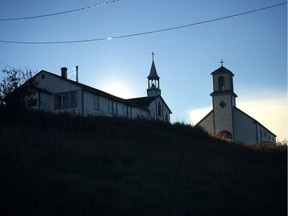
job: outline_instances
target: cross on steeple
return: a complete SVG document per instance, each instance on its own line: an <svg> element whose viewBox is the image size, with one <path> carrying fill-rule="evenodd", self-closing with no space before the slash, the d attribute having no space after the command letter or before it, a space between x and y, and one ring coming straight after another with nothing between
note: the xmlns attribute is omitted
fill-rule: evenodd
<svg viewBox="0 0 288 216"><path fill-rule="evenodd" d="M222 58L220 62L221 64L222 67L224 63L223 59Z"/></svg>
<svg viewBox="0 0 288 216"><path fill-rule="evenodd" d="M152 59L154 62L154 52L150 53L152 54Z"/></svg>

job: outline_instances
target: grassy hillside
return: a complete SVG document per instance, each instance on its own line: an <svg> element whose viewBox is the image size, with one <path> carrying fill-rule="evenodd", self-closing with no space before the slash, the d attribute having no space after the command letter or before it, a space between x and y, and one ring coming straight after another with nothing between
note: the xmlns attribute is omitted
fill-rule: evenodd
<svg viewBox="0 0 288 216"><path fill-rule="evenodd" d="M143 215L198 215L234 215L269 215L286 216L287 200L287 165L286 161L287 147L274 147L270 145L247 147L241 145L220 141L210 137L200 129L181 124L167 124L159 122L151 122L143 120L130 120L110 118L87 118L65 115L56 115L47 113L27 111L8 111L0 108L0 215L113 215L123 215L128 216Z"/></svg>

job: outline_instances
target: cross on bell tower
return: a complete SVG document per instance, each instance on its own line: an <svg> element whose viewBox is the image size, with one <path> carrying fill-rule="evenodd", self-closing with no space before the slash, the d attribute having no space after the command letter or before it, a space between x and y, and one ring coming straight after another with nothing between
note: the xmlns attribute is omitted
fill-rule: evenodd
<svg viewBox="0 0 288 216"><path fill-rule="evenodd" d="M154 52L152 52L152 63L151 67L150 72L147 78L148 79L148 83L147 96L150 97L161 95L160 84L160 77L158 76L154 60Z"/></svg>
<svg viewBox="0 0 288 216"><path fill-rule="evenodd" d="M221 66L223 66L224 62L222 58L220 62Z"/></svg>

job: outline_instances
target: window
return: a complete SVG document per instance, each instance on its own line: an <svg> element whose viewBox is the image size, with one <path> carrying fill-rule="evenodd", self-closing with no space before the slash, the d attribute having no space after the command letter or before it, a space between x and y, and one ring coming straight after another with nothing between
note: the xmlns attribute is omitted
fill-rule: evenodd
<svg viewBox="0 0 288 216"><path fill-rule="evenodd" d="M220 139L228 140L232 140L232 135L229 131L225 130L222 131L217 134L217 137Z"/></svg>
<svg viewBox="0 0 288 216"><path fill-rule="evenodd" d="M61 107L62 102L62 98L61 95L55 95L55 99L54 103L55 109L61 109L62 105Z"/></svg>
<svg viewBox="0 0 288 216"><path fill-rule="evenodd" d="M132 107L128 107L128 118L132 118Z"/></svg>
<svg viewBox="0 0 288 216"><path fill-rule="evenodd" d="M109 114L113 115L117 115L117 103L115 101L109 100L108 102L108 106Z"/></svg>
<svg viewBox="0 0 288 216"><path fill-rule="evenodd" d="M57 109L65 109L70 108L77 107L77 92L75 91L71 92L67 92L55 95L54 100L54 108Z"/></svg>
<svg viewBox="0 0 288 216"><path fill-rule="evenodd" d="M69 108L69 93L64 93L62 97L62 101L63 103L62 106L63 104L62 108L66 109Z"/></svg>
<svg viewBox="0 0 288 216"><path fill-rule="evenodd" d="M132 118L132 107L130 107L126 105L124 105L123 108L123 112L125 117Z"/></svg>
<svg viewBox="0 0 288 216"><path fill-rule="evenodd" d="M77 107L77 93L75 90L74 92L70 92L70 107Z"/></svg>
<svg viewBox="0 0 288 216"><path fill-rule="evenodd" d="M99 110L99 95L94 95L94 108L95 110Z"/></svg>
<svg viewBox="0 0 288 216"><path fill-rule="evenodd" d="M220 91L224 91L225 89L225 81L223 76L220 76L218 79L218 90Z"/></svg>
<svg viewBox="0 0 288 216"><path fill-rule="evenodd" d="M45 74L41 74L41 79L45 79Z"/></svg>
<svg viewBox="0 0 288 216"><path fill-rule="evenodd" d="M158 102L157 111L158 116L161 117L162 115L162 107L160 102Z"/></svg>

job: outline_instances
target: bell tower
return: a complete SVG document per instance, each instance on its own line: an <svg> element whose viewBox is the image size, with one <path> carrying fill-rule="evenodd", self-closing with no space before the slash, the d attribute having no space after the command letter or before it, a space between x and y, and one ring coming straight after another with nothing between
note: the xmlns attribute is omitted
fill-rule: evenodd
<svg viewBox="0 0 288 216"><path fill-rule="evenodd" d="M212 96L213 111L214 125L214 132L217 137L233 141L234 139L234 108L236 105L236 99L237 95L234 92L233 82L233 78L234 74L229 70L223 66L224 61L221 59L221 67L211 73L213 80L213 91L210 95Z"/></svg>
<svg viewBox="0 0 288 216"><path fill-rule="evenodd" d="M151 67L150 72L147 78L148 80L148 84L147 95L148 97L152 97L156 96L161 95L160 82L160 77L158 76L154 61L154 54L152 51L152 63Z"/></svg>

